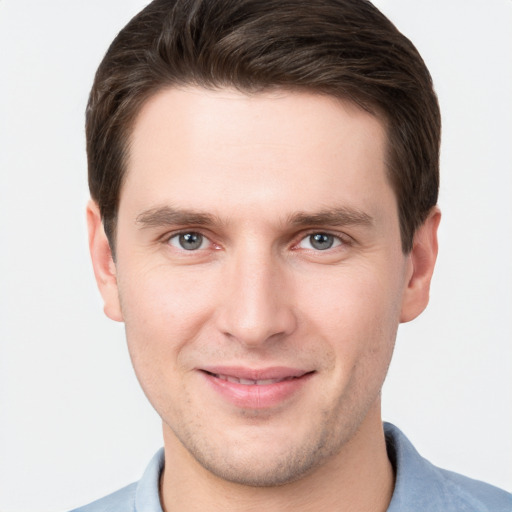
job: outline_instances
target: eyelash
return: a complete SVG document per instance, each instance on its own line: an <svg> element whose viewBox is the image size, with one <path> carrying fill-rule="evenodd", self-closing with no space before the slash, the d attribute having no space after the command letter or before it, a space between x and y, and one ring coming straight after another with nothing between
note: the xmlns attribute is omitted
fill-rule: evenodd
<svg viewBox="0 0 512 512"><path fill-rule="evenodd" d="M206 241L211 245L215 245L210 239L210 238L199 231L191 230L185 230L167 235L164 237L164 243L168 244L168 245L172 246L171 241L173 239L181 237L179 236L192 235L197 235L203 238L201 245ZM190 249L188 250L183 247L180 248L176 247L176 249L191 253L197 252L200 250L205 250L200 248L196 249Z"/></svg>
<svg viewBox="0 0 512 512"><path fill-rule="evenodd" d="M324 249L324 250L312 248L310 249L304 249L317 253L328 252L335 249L340 248L346 247L351 245L353 241L351 237L344 233L326 231L318 230L312 230L304 234L301 234L301 237L299 241L293 245L293 248L297 247L304 241L311 238L314 235L324 235L336 239L339 243L335 246Z"/></svg>
<svg viewBox="0 0 512 512"><path fill-rule="evenodd" d="M324 252L329 253L338 248L341 248L349 246L353 244L353 239L345 233L334 232L318 230L311 230L308 232L300 234L300 239L291 246L292 250L300 249L299 245L314 235L322 235L335 238L334 245L323 249L314 248L314 247L303 249L318 254ZM183 247L178 247L171 244L171 240L184 235L197 235L203 238L202 239L201 246L206 240L214 249L219 249L220 246L211 241L210 237L198 231L193 230L184 230L165 235L163 238L163 242L168 245L174 247L182 252L193 254L211 247L203 248L186 249Z"/></svg>

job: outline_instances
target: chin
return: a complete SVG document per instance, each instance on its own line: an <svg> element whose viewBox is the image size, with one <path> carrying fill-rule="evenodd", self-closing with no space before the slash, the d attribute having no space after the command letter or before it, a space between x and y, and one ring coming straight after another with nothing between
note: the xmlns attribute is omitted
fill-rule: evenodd
<svg viewBox="0 0 512 512"><path fill-rule="evenodd" d="M302 453L289 453L285 455L275 455L271 458L267 457L263 460L259 457L239 457L221 460L214 458L208 458L194 455L199 463L207 470L219 478L236 484L253 487L273 487L285 485L301 479L315 468L323 457L316 456L308 451L299 450Z"/></svg>
<svg viewBox="0 0 512 512"><path fill-rule="evenodd" d="M296 430L290 434L290 425L285 429L270 429L263 433L260 425L256 436L254 430L243 429L232 436L186 436L181 438L181 443L197 462L210 473L223 480L241 485L253 487L271 487L280 486L294 482L308 475L339 451L345 442L344 436L333 436L333 431L327 424L325 428L316 428L313 432Z"/></svg>

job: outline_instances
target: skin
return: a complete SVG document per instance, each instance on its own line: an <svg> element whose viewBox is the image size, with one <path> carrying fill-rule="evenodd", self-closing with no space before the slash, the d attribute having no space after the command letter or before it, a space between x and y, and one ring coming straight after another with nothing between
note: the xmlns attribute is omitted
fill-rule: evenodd
<svg viewBox="0 0 512 512"><path fill-rule="evenodd" d="M434 209L415 235L413 251L402 254L396 199L386 176L386 131L380 120L347 102L315 94L282 91L249 95L227 89L212 91L192 88L162 90L144 105L134 124L126 178L121 192L114 263L95 202L88 205L91 256L108 317L125 322L128 345L135 371L146 395L163 420L166 465L161 482L161 500L165 510L386 510L392 495L393 472L386 454L380 411L380 391L389 365L399 322L413 320L426 306L437 250L438 209ZM224 365L256 371L270 367L294 368L310 374L296 391L263 408L234 403L213 388L202 368ZM201 244L195 250L184 250L179 234L194 234ZM319 249L311 235L320 233L331 247Z"/></svg>

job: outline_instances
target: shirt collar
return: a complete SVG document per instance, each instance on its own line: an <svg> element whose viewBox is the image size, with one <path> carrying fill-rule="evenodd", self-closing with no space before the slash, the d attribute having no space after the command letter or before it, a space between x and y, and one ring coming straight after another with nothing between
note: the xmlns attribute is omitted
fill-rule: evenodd
<svg viewBox="0 0 512 512"><path fill-rule="evenodd" d="M441 469L435 466L421 456L402 432L392 424L384 423L384 426L388 456L395 469L395 485L393 495L387 512L399 512L405 510L420 510L424 512L472 512L476 510L484 512L489 508L470 492L470 487L480 483L465 478L466 485L459 485L455 474ZM456 476L460 479L464 477Z"/></svg>
<svg viewBox="0 0 512 512"><path fill-rule="evenodd" d="M152 458L137 486L135 501L135 508L136 512L163 512L160 501L159 490L160 475L164 467L164 450L162 447Z"/></svg>

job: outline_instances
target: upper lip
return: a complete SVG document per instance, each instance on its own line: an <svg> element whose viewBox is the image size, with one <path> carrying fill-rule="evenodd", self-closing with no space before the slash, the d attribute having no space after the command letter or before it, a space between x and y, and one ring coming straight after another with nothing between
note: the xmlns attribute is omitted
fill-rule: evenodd
<svg viewBox="0 0 512 512"><path fill-rule="evenodd" d="M263 368L252 368L237 366L205 366L198 369L211 374L227 376L236 378L256 381L260 380L281 379L297 377L301 377L311 371L298 368L279 366Z"/></svg>

